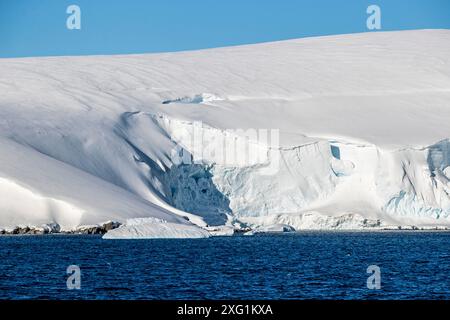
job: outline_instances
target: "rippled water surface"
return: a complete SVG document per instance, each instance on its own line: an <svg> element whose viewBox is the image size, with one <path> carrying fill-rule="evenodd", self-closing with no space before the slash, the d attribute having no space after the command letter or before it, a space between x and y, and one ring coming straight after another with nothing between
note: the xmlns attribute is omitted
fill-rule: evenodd
<svg viewBox="0 0 450 320"><path fill-rule="evenodd" d="M187 240L104 240L96 236L0 236L0 299L17 299L204 299L393 299L450 299L450 232L406 232L310 232L285 235L245 236ZM81 269L81 290L68 290L66 285L67 275L66 270L69 265L78 265ZM381 290L371 290L367 289L367 269L368 265L378 265L381 271Z"/></svg>

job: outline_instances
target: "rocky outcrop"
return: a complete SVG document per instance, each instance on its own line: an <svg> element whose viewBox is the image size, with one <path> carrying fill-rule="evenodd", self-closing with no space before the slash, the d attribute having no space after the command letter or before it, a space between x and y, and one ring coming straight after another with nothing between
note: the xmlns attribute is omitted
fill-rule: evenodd
<svg viewBox="0 0 450 320"><path fill-rule="evenodd" d="M109 221L102 224L96 225L92 225L80 226L78 227L73 231L70 233L77 234L98 234L102 235L106 233L111 230L115 229L121 226L121 223L113 221Z"/></svg>
<svg viewBox="0 0 450 320"><path fill-rule="evenodd" d="M98 234L102 235L111 230L118 228L122 224L115 221L108 221L101 224L96 225L92 225L80 226L72 230L62 230L58 223L53 223L45 224L39 227L33 226L17 226L11 229L0 229L0 235L34 235L57 234Z"/></svg>
<svg viewBox="0 0 450 320"><path fill-rule="evenodd" d="M58 223L49 223L49 224L45 224L39 227L35 226L29 226L23 225L17 226L12 229L0 229L0 235L36 235L51 234L60 233L61 229Z"/></svg>

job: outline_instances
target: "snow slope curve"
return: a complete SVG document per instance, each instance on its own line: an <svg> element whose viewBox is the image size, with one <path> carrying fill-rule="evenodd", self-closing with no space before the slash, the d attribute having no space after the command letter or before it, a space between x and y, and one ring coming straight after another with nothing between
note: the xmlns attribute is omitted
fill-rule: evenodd
<svg viewBox="0 0 450 320"><path fill-rule="evenodd" d="M292 225L296 230L304 228L332 228L345 222L346 229L390 225L450 226L450 148L448 124L450 119L450 30L420 30L413 31L367 33L313 38L188 52L136 55L0 59L0 189L3 195L0 204L0 226L56 222L67 228L114 219L123 222L131 218L155 217L173 223L189 224L185 217L199 226L234 224L262 225L279 223ZM189 133L198 123L205 143L212 146L236 129L279 129L279 140L276 147L256 142L259 152L270 154L270 159L249 164L226 164L207 156L190 165L175 163L172 151L180 148L187 154L195 154L195 147L189 143ZM278 159L276 175L261 174L262 169L273 164L273 159Z"/></svg>

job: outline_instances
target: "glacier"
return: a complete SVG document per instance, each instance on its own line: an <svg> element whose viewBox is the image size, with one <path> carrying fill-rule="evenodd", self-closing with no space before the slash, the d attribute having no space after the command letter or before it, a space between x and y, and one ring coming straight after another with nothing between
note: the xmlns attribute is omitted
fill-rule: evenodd
<svg viewBox="0 0 450 320"><path fill-rule="evenodd" d="M0 59L0 230L21 225L39 225L57 223L65 231L110 220L125 223L119 229L111 230L104 238L155 237L205 237L215 233L221 235L244 229L271 230L271 226L289 226L296 230L314 229L339 230L381 229L413 226L419 228L450 228L450 30L414 30L317 37L250 45L173 53L100 56L52 57ZM237 159L226 161L210 150L223 150L223 143L232 140ZM250 160L238 158L250 150L258 156ZM191 142L193 134L201 137L201 144ZM260 139L265 133L275 131L277 135Z"/></svg>

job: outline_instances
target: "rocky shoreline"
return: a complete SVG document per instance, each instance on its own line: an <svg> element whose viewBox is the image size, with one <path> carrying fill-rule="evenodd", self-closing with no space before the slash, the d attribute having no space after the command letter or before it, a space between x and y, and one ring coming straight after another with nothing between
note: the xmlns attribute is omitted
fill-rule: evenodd
<svg viewBox="0 0 450 320"><path fill-rule="evenodd" d="M58 234L67 234L82 235L86 234L95 235L102 235L109 231L117 228L121 226L121 223L114 221L107 221L107 222L95 225L88 225L80 226L70 230L65 230L61 229L60 225L56 223L45 224L39 227L35 226L17 226L11 229L0 229L0 235L35 235Z"/></svg>
<svg viewBox="0 0 450 320"><path fill-rule="evenodd" d="M297 230L287 225L274 225L276 226L262 227L254 229L248 228L236 228L224 226L212 227L203 228L213 236L228 236L249 235L279 233L288 233L300 231L346 231L350 232L359 231L365 232L388 231L450 231L449 227L430 227L402 226L396 226L368 229L334 230L330 229L324 230ZM67 230L62 229L59 224L55 223L44 224L39 227L35 226L20 225L9 229L0 228L0 236L6 236L43 235L53 235L57 234L66 235L103 235L111 230L119 228L122 224L116 221L108 221L103 223L92 225L85 225L79 226L73 229Z"/></svg>

